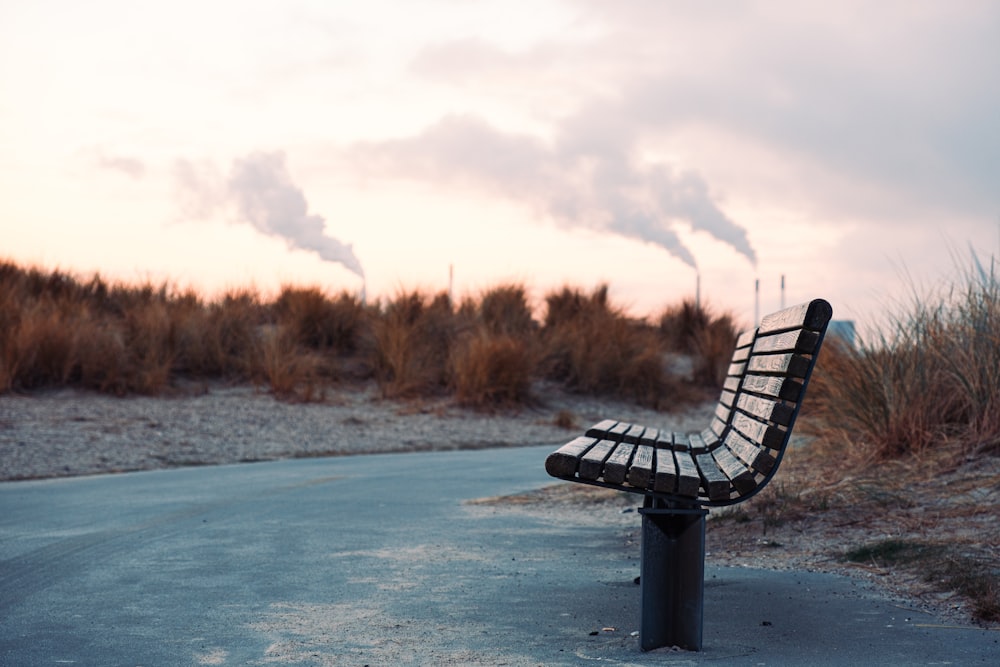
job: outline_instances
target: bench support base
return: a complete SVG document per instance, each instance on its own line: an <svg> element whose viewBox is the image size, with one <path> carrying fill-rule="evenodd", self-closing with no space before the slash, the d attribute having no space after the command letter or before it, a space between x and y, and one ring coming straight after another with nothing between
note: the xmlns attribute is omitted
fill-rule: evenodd
<svg viewBox="0 0 1000 667"><path fill-rule="evenodd" d="M639 510L642 516L641 556L641 610L640 645L643 651L672 646L693 651L701 650L702 640L704 583L705 535L707 509L671 507L647 497L646 507Z"/></svg>

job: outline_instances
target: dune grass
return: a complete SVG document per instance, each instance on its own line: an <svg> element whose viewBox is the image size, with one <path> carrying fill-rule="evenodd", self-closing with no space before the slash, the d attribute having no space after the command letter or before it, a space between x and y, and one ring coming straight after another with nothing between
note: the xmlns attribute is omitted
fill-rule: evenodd
<svg viewBox="0 0 1000 667"><path fill-rule="evenodd" d="M917 298L892 313L876 338L855 348L834 343L824 347L804 410L828 438L841 442L843 458L860 463L924 456L939 461L945 451L954 465L981 454L1000 454L1000 281L992 264L987 272L977 262L974 269L966 272L939 294Z"/></svg>
<svg viewBox="0 0 1000 667"><path fill-rule="evenodd" d="M718 317L689 303L665 309L665 313L684 312L683 318L663 316L658 323L630 317L609 301L606 285L588 293L568 286L544 296L544 316L540 322L527 289L519 284L498 285L454 304L448 295L403 290L384 302L365 304L351 293L330 294L314 287L285 287L271 300L252 289L234 289L212 301L167 285L110 283L97 275L86 279L0 261L0 393L68 386L121 395L167 393L187 381L252 382L290 400L321 400L332 385L373 379L384 399L452 394L459 404L486 410L532 404L532 387L539 379L561 382L572 391L629 397L646 405L663 407L716 390L736 333L734 319L727 314ZM692 354L694 373L671 372L670 354Z"/></svg>

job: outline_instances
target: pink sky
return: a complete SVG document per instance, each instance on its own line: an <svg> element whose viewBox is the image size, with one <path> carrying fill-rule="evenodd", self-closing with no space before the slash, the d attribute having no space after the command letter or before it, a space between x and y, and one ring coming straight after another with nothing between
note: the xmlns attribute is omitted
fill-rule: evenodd
<svg viewBox="0 0 1000 667"><path fill-rule="evenodd" d="M267 291L292 282L386 297L403 288L446 289L451 266L458 295L513 280L527 285L536 299L566 283L587 289L606 281L616 301L646 315L693 293L698 275L704 300L751 322L755 280L760 280L762 310L777 308L781 275L786 275L788 303L823 295L834 304L836 317L869 323L877 309L944 282L975 252L984 261L1000 252L1000 87L993 85L1000 56L1000 5L992 2L530 2L419 0L412 2L73 2L41 1L0 3L0 256L17 262L115 278L166 281L211 292L251 284Z"/></svg>

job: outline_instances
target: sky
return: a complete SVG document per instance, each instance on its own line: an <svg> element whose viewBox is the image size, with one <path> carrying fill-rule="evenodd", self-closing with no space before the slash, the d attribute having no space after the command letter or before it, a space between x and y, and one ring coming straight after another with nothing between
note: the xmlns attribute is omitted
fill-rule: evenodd
<svg viewBox="0 0 1000 667"><path fill-rule="evenodd" d="M1000 5L991 0L782 1L420 0L234 0L151 2L139 0L0 0L0 259L116 280L164 282L211 296L248 285L270 294L287 284L366 293L370 301L413 289L473 296L492 286L523 283L536 303L564 284L588 290L606 282L614 302L643 317L697 293L706 305L750 325L757 314L819 296L832 302L836 318L872 325L879 311L947 283L975 256L984 263L1000 255Z"/></svg>

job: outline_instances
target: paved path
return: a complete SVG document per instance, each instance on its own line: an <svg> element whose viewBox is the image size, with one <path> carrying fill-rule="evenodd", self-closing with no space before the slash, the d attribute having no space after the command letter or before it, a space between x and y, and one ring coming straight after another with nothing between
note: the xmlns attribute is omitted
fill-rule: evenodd
<svg viewBox="0 0 1000 667"><path fill-rule="evenodd" d="M933 628L934 619L896 607L854 581L836 576L708 567L704 653L640 652L631 631L638 627L638 547L625 545L616 530L600 526L575 527L498 508L464 505L466 499L519 492L551 483L541 468L548 447L498 450L331 458L0 484L0 665L419 665L722 664L999 664L1000 632ZM723 618L732 609L744 615L734 623Z"/></svg>

